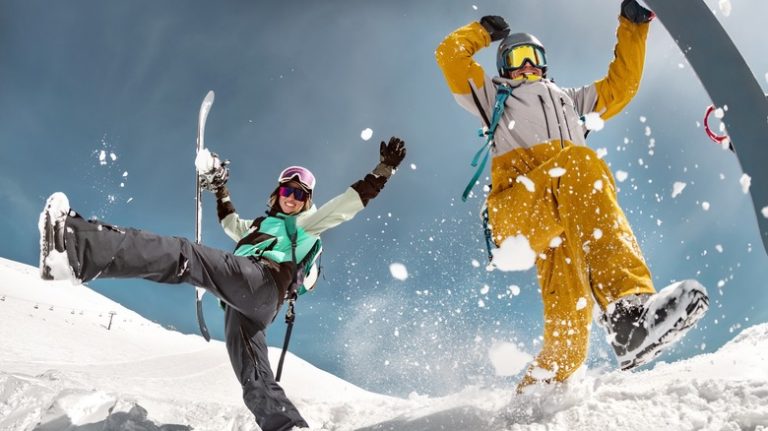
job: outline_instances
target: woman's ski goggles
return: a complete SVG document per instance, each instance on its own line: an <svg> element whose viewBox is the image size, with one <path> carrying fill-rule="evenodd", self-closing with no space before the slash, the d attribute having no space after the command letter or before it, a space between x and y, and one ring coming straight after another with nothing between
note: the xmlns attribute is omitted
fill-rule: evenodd
<svg viewBox="0 0 768 431"><path fill-rule="evenodd" d="M279 195L286 198L293 195L296 200L304 202L309 198L309 193L301 188L297 188L289 186L280 186L278 190Z"/></svg>
<svg viewBox="0 0 768 431"><path fill-rule="evenodd" d="M290 166L282 171L277 182L281 184L293 180L297 181L308 190L311 191L314 189L316 182L314 175L306 168L299 166Z"/></svg>
<svg viewBox="0 0 768 431"><path fill-rule="evenodd" d="M514 47L513 47L503 55L504 69L508 71L518 69L524 66L527 61L534 67L545 69L547 65L545 53L541 47L533 45L519 45Z"/></svg>

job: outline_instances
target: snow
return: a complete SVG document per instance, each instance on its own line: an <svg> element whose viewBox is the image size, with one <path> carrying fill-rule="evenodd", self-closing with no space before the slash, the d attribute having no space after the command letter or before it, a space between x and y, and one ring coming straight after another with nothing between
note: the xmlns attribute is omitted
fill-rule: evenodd
<svg viewBox="0 0 768 431"><path fill-rule="evenodd" d="M719 8L722 14L726 17L730 16L730 15L732 11L732 5L730 0L719 0L718 5Z"/></svg>
<svg viewBox="0 0 768 431"><path fill-rule="evenodd" d="M207 173L211 171L218 166L217 160L207 148L204 148L197 152L195 160L195 165L197 172L202 173Z"/></svg>
<svg viewBox="0 0 768 431"><path fill-rule="evenodd" d="M405 265L401 263L392 263L389 267L392 277L396 279L401 281L405 281L408 277L408 271Z"/></svg>
<svg viewBox="0 0 768 431"><path fill-rule="evenodd" d="M513 130L515 126L515 120L511 120L508 125L507 127L509 130Z"/></svg>
<svg viewBox="0 0 768 431"><path fill-rule="evenodd" d="M745 173L740 177L739 182L741 186L742 190L742 192L745 194L749 193L749 190L751 186L751 177L747 174Z"/></svg>
<svg viewBox="0 0 768 431"><path fill-rule="evenodd" d="M184 335L159 326L82 285L38 280L37 269L0 258L0 335L4 343L0 353L0 430L17 431L86 429L128 429L140 431L167 429L206 431L258 431L252 417L242 404L240 388L230 367L223 342L206 342L198 335ZM343 431L352 430L569 430L582 431L598 429L625 430L671 429L678 430L719 430L764 429L768 422L768 324L747 328L717 351L674 363L657 363L652 369L636 372L582 369L567 384L532 388L523 395L515 394L515 379L507 378L526 367L535 352L512 340L496 340L483 351L497 378L495 384L457 387L454 394L438 397L420 395L416 386L408 397L393 397L366 391L309 364L289 352L281 384L311 425L311 430ZM274 366L280 350L272 347L269 354ZM116 312L111 330L106 329L110 311ZM380 373L389 373L392 366L382 361ZM123 426L105 428L106 420Z"/></svg>
<svg viewBox="0 0 768 431"><path fill-rule="evenodd" d="M562 243L563 241L561 237L560 236L556 236L550 240L549 247L551 248L555 248L559 247Z"/></svg>
<svg viewBox="0 0 768 431"><path fill-rule="evenodd" d="M672 198L675 198L680 195L687 185L687 183L678 181L673 184Z"/></svg>
<svg viewBox="0 0 768 431"><path fill-rule="evenodd" d="M531 355L521 350L513 343L496 341L490 348L488 354L490 361L494 368L496 376L514 376L527 366L533 359Z"/></svg>
<svg viewBox="0 0 768 431"><path fill-rule="evenodd" d="M549 176L553 178L557 178L563 176L566 172L567 171L563 168L559 167L551 168L548 172Z"/></svg>
<svg viewBox="0 0 768 431"><path fill-rule="evenodd" d="M535 185L533 181L527 177L523 175L521 175L516 178L516 182L518 183L522 183L526 189L526 190L530 192L534 192L535 190Z"/></svg>
<svg viewBox="0 0 768 431"><path fill-rule="evenodd" d="M360 135L363 140L366 141L370 140L373 134L373 133L372 129L368 128L362 130Z"/></svg>
<svg viewBox="0 0 768 431"><path fill-rule="evenodd" d="M601 118L599 114L595 112L585 114L584 119L585 126L588 130L595 131L599 131L603 129L606 122Z"/></svg>
<svg viewBox="0 0 768 431"><path fill-rule="evenodd" d="M593 236L595 240L598 240L602 238L603 234L602 230L598 228L595 228L593 232Z"/></svg>
<svg viewBox="0 0 768 431"><path fill-rule="evenodd" d="M596 180L593 185L594 189L597 191L602 191L603 187L603 181L601 180Z"/></svg>
<svg viewBox="0 0 768 431"><path fill-rule="evenodd" d="M576 306L576 310L581 310L587 307L587 299L584 297L580 297L577 301Z"/></svg>
<svg viewBox="0 0 768 431"><path fill-rule="evenodd" d="M703 210L706 211L708 211L710 208L710 203L707 201L703 201L701 205Z"/></svg>
<svg viewBox="0 0 768 431"><path fill-rule="evenodd" d="M623 182L628 178L628 174L627 172L622 170L618 170L617 172L616 170L616 178L619 182Z"/></svg>
<svg viewBox="0 0 768 431"><path fill-rule="evenodd" d="M768 206L761 208L761 214L764 216L762 217L768 218Z"/></svg>
<svg viewBox="0 0 768 431"><path fill-rule="evenodd" d="M607 154L607 149L605 148L598 148L596 151L596 153L599 159L600 159L604 158Z"/></svg>
<svg viewBox="0 0 768 431"><path fill-rule="evenodd" d="M523 235L511 236L503 240L500 247L491 251L493 257L492 261L495 267L503 271L524 271L530 269L535 264L536 254L531 248L528 239Z"/></svg>

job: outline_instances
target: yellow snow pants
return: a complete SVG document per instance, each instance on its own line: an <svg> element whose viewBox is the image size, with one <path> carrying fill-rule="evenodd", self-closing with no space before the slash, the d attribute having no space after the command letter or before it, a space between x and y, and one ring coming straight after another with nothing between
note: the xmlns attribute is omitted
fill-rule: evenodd
<svg viewBox="0 0 768 431"><path fill-rule="evenodd" d="M536 263L543 303L544 329L542 349L518 386L519 391L527 385L538 382L564 381L584 363L587 357L594 301L604 310L612 301L630 294L655 293L650 274L634 235L617 200L614 179L607 165L590 148L554 141L526 149L520 149L495 157L492 162L492 189L487 201L490 223L494 240L498 245L507 237L521 234L528 238L531 247L539 256Z"/></svg>

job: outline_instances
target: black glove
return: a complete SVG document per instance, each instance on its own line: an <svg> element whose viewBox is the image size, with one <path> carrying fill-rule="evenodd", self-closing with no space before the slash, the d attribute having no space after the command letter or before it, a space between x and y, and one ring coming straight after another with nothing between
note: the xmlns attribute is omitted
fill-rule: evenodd
<svg viewBox="0 0 768 431"><path fill-rule="evenodd" d="M214 159L219 160L218 166L205 173L198 173L200 180L200 188L206 190L216 193L225 186L229 176L229 160L221 161L216 153L211 153Z"/></svg>
<svg viewBox="0 0 768 431"><path fill-rule="evenodd" d="M389 177L404 159L406 154L405 142L397 137L391 137L387 145L383 140L380 145L380 162L373 171L374 175Z"/></svg>
<svg viewBox="0 0 768 431"><path fill-rule="evenodd" d="M621 6L621 15L634 23L640 24L649 22L656 17L655 13L643 7L635 0L623 0Z"/></svg>
<svg viewBox="0 0 768 431"><path fill-rule="evenodd" d="M480 19L480 23L489 34L492 42L502 40L508 35L510 31L509 26L502 16L494 16L490 15L488 16L484 16Z"/></svg>

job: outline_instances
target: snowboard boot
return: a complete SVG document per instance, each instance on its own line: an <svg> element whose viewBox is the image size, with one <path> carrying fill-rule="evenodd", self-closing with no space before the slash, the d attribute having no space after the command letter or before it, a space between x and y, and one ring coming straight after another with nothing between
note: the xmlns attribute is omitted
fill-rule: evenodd
<svg viewBox="0 0 768 431"><path fill-rule="evenodd" d="M630 295L610 304L601 319L601 324L606 330L622 370L627 370L650 362L666 348L682 338L685 334L707 311L709 302L706 289L695 280L685 280L668 286L656 294Z"/></svg>
<svg viewBox="0 0 768 431"><path fill-rule="evenodd" d="M48 198L44 208L39 217L40 247L40 273L42 279L48 280L74 279L74 274L69 264L64 241L65 224L70 208L68 200L64 193L58 192L53 194Z"/></svg>

